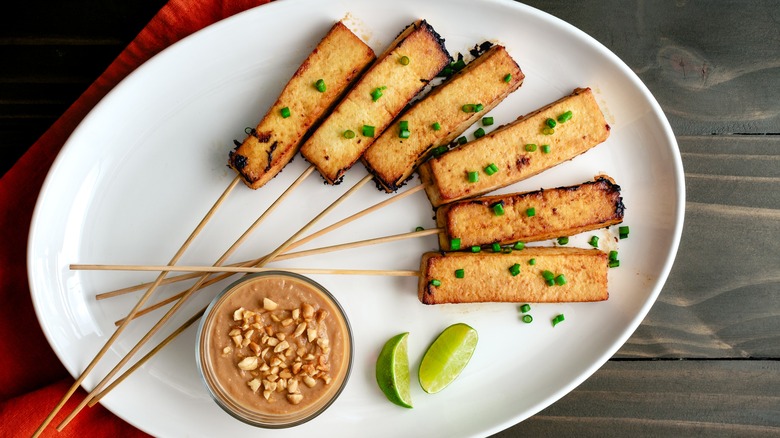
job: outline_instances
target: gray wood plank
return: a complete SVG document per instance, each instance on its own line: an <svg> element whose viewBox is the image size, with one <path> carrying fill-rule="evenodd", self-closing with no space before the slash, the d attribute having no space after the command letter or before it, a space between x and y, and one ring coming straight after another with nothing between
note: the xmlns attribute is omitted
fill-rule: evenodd
<svg viewBox="0 0 780 438"><path fill-rule="evenodd" d="M498 438L540 436L615 437L700 436L780 436L780 361L729 360L725 361L610 361L576 389L540 413L517 425L494 435Z"/></svg>

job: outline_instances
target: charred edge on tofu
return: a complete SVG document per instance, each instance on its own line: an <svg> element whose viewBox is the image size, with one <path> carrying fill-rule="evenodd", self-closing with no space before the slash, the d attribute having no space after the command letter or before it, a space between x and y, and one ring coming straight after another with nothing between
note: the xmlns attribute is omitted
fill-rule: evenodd
<svg viewBox="0 0 780 438"><path fill-rule="evenodd" d="M266 172L267 172L271 169L272 165L272 157L273 153L277 147L278 143L277 141L274 141L271 145L267 153L267 164L264 170Z"/></svg>
<svg viewBox="0 0 780 438"><path fill-rule="evenodd" d="M237 170L243 174L244 173L240 171L248 164L248 160L246 156L241 155L231 151L229 155L229 160L231 165Z"/></svg>
<svg viewBox="0 0 780 438"><path fill-rule="evenodd" d="M475 45L474 48L470 49L469 53L474 57L476 58L480 56L490 49L493 45L493 43L489 41L488 41L483 42L483 43Z"/></svg>

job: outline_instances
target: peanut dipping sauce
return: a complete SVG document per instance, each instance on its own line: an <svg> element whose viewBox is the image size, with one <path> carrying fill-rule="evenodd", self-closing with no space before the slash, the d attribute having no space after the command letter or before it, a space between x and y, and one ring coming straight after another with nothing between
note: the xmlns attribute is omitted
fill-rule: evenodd
<svg viewBox="0 0 780 438"><path fill-rule="evenodd" d="M351 366L352 339L348 323L340 307L326 290L306 277L282 272L269 272L250 276L228 287L222 295L216 298L202 321L199 336L199 366L207 387L218 404L231 415L248 423L264 427L287 427L305 422L322 412L338 396L346 382Z"/></svg>

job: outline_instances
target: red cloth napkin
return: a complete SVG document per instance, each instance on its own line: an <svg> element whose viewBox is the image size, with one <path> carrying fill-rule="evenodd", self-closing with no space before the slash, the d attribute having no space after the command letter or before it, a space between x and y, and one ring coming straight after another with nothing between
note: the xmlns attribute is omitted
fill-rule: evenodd
<svg viewBox="0 0 780 438"><path fill-rule="evenodd" d="M211 24L237 13L268 2L270 0L170 0L108 68L0 180L0 242L0 376L0 436L30 436L58 403L73 381L48 344L37 322L30 295L26 271L26 245L32 213L40 188L51 164L66 140L81 120L111 89L132 71L155 54L181 39ZM49 426L43 436L82 437L86 436L101 437L105 436L144 437L148 436L100 406L85 409L59 434L55 428L86 394L80 389Z"/></svg>

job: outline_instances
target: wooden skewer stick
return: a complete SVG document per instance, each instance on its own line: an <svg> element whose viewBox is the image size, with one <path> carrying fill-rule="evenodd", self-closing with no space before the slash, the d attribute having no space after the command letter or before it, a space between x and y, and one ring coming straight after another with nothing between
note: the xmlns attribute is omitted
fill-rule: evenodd
<svg viewBox="0 0 780 438"><path fill-rule="evenodd" d="M208 276L204 275L192 286L177 304L173 306L121 360L57 427L57 431L61 431L87 404L130 359L173 315L186 300L194 291L199 290L199 286L205 281ZM276 209L281 203L287 197L313 172L315 166L309 166L285 191L239 238L213 265L217 266L221 265L249 236L265 219L268 215ZM124 319L129 322L135 317L135 314L131 314ZM236 176L236 182L240 179Z"/></svg>
<svg viewBox="0 0 780 438"><path fill-rule="evenodd" d="M188 290L188 291L158 322L136 345L101 381L82 401L57 428L60 431L81 411L108 382L157 331L163 325L170 319L195 291L199 290L203 281L199 281ZM283 251L303 233L313 226L316 222L338 206L352 194L373 178L370 174L357 183L345 193L313 219L293 236L280 246L268 256L266 263ZM203 276L201 280L205 280L208 276ZM127 317L128 322L133 318ZM309 169L313 169L311 165Z"/></svg>
<svg viewBox="0 0 780 438"><path fill-rule="evenodd" d="M169 271L184 272L217 273L221 272L238 273L254 273L272 271L279 271L302 274L359 275L384 276L418 276L420 271L406 270L370 270L348 269L313 268L284 268L250 267L208 266L196 266L188 265L177 266L155 265L94 265L81 264L77 265L71 265L71 269L76 270L126 271L159 271L164 269Z"/></svg>
<svg viewBox="0 0 780 438"><path fill-rule="evenodd" d="M115 331L81 374L74 382L66 393L33 434L34 438L39 436L51 422L55 417L88 375L102 358L127 325L127 323L122 323ZM240 177L237 176L227 187L176 253L171 260L169 265L174 265L178 261L197 235L198 235L235 187L240 182ZM162 271L155 281L138 301L126 318L128 322L133 319L135 315L143 306L151 295L160 284L167 274L167 271Z"/></svg>
<svg viewBox="0 0 780 438"><path fill-rule="evenodd" d="M325 247L289 253L280 254L273 261L279 261L349 249L401 240L418 237L421 237L439 233L441 229L431 229L388 236L341 244ZM179 299L184 295L184 292L180 292L143 309L136 314L137 318L158 309ZM98 265L74 264L69 267L75 270L100 270L109 265ZM232 274L240 271L223 270L222 272ZM233 264L226 267L241 267L242 265ZM120 319L114 323L119 324L125 319ZM203 287L206 287L206 283L204 283Z"/></svg>
<svg viewBox="0 0 780 438"><path fill-rule="evenodd" d="M341 227L390 204L401 200L409 196L422 190L424 186L420 185L393 196L372 206L339 221L290 245L287 250L294 249L307 243L329 232ZM96 295L98 300L114 297L139 290L146 286L146 283ZM189 273L165 279L164 284L170 284L175 282L198 278L198 273ZM252 266L260 262L266 255L257 259L243 262L234 263L226 266ZM201 285L206 287L231 276L233 274L229 273L227 275L219 276Z"/></svg>

